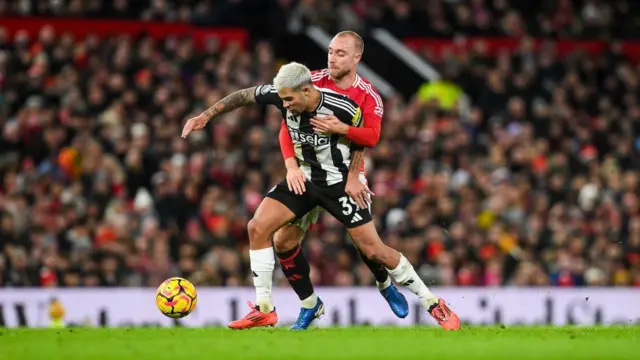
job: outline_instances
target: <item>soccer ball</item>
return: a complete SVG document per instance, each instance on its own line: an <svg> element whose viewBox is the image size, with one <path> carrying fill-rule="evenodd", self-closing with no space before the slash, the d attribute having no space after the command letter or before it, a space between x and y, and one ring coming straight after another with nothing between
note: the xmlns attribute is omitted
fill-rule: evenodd
<svg viewBox="0 0 640 360"><path fill-rule="evenodd" d="M156 297L156 304L159 310L166 316L172 318L182 318L190 314L195 309L197 302L197 294L194 285L184 278L174 277L166 280L161 284L157 290Z"/></svg>

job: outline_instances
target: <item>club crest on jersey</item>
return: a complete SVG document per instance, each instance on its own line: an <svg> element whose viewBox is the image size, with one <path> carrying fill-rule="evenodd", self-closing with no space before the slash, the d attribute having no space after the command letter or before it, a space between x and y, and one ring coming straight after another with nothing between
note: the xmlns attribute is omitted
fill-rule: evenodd
<svg viewBox="0 0 640 360"><path fill-rule="evenodd" d="M261 86L260 87L259 92L261 95L265 95L270 92L275 91L275 86L271 85L263 85Z"/></svg>
<svg viewBox="0 0 640 360"><path fill-rule="evenodd" d="M292 141L311 145L315 147L322 146L330 144L330 137L317 134L316 133L312 134L301 132L296 129L289 128L290 133Z"/></svg>

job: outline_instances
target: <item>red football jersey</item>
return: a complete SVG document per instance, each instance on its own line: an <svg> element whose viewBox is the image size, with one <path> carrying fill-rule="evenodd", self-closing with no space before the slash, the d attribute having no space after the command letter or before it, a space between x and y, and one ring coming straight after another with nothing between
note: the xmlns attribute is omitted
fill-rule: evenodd
<svg viewBox="0 0 640 360"><path fill-rule="evenodd" d="M332 79L330 78L328 69L312 71L312 81L317 87L326 88L347 96L358 104L361 108L363 112L363 118L365 122L365 127L368 120L374 118L381 121L384 111L384 107L383 102L380 96L370 83L356 74L355 80L351 87L344 89L338 88ZM367 117L367 114L372 115Z"/></svg>
<svg viewBox="0 0 640 360"><path fill-rule="evenodd" d="M383 102L380 96L370 83L356 74L355 80L351 87L344 89L338 88L329 75L329 69L317 70L312 72L312 78L314 85L320 88L326 88L336 92L347 96L358 104L362 110L363 118L363 127L359 128L350 127L346 137L356 144L368 147L374 147L377 143L379 139L381 130L381 122L384 111L384 107ZM283 121L279 138L282 153L285 159L294 156L294 151L290 136L287 128Z"/></svg>

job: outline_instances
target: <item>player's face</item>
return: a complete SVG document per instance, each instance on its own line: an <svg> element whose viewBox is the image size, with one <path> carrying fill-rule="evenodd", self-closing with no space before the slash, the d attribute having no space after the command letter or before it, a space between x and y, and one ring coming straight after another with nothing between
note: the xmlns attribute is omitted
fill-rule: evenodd
<svg viewBox="0 0 640 360"><path fill-rule="evenodd" d="M334 79L340 79L351 72L354 71L362 55L357 51L355 38L354 40L351 36L346 36L338 36L333 38L329 46L328 53L328 67L330 72L330 76Z"/></svg>
<svg viewBox="0 0 640 360"><path fill-rule="evenodd" d="M278 93L283 102L283 106L295 115L298 115L306 110L310 91L308 87L306 86L298 90L294 90L290 88L281 89Z"/></svg>

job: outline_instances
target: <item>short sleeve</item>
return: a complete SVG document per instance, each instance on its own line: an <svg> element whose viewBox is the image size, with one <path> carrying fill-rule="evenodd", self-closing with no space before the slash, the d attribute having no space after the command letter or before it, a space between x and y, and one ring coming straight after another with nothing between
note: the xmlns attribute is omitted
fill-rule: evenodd
<svg viewBox="0 0 640 360"><path fill-rule="evenodd" d="M276 87L270 84L265 85L260 85L256 87L255 92L255 99L258 104L268 104L275 105L282 108L283 103L277 92Z"/></svg>

